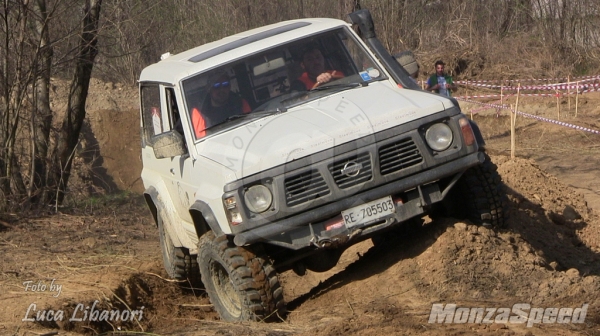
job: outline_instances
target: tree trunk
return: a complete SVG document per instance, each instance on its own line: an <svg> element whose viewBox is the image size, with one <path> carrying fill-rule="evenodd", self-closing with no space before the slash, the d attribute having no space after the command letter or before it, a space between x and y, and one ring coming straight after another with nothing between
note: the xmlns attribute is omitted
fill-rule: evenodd
<svg viewBox="0 0 600 336"><path fill-rule="evenodd" d="M85 106L95 58L97 54L97 42L100 12L102 0L86 0L81 34L74 76L69 91L67 110L57 136L56 147L52 157L52 170L48 180L55 188L54 195L47 195L47 199L58 204L62 203L68 182L75 150L77 146L81 129L86 113Z"/></svg>
<svg viewBox="0 0 600 336"><path fill-rule="evenodd" d="M0 197L8 198L15 195L19 198L26 191L15 152L15 144L20 118L20 113L27 86L26 70L23 69L24 60L20 58L14 59L9 55L9 48L14 48L15 54L23 56L25 51L28 11L28 1L23 1L14 6L4 2L3 28L6 30L4 38L6 42L4 53L5 57L2 61L2 95L0 111L1 122L0 127ZM13 22L7 14L13 10L20 14L19 20ZM7 205L0 203L0 207Z"/></svg>
<svg viewBox="0 0 600 336"><path fill-rule="evenodd" d="M32 111L31 123L32 129L32 161L28 195L32 203L36 203L39 199L40 193L46 186L46 179L49 139L52 120L52 112L50 108L50 98L49 93L51 62L52 62L53 50L50 44L48 25L48 15L46 7L46 0L36 0L34 3L34 10L36 14L35 28L36 38L39 42L39 60L37 63L37 73Z"/></svg>

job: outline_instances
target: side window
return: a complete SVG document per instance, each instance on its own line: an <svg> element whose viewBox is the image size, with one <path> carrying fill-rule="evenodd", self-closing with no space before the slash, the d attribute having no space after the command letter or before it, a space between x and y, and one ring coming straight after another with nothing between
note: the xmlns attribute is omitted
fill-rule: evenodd
<svg viewBox="0 0 600 336"><path fill-rule="evenodd" d="M159 134L173 130L177 131L183 136L183 128L181 122L179 111L174 89L171 87L166 87L163 92L165 104L161 104L161 85L146 85L141 87L142 105L144 120L144 133L147 140Z"/></svg>
<svg viewBox="0 0 600 336"><path fill-rule="evenodd" d="M165 131L165 123L163 120L163 115L161 107L159 85L143 85L141 89L142 111L144 127L144 133L146 140L150 140L154 136L163 133Z"/></svg>
<svg viewBox="0 0 600 336"><path fill-rule="evenodd" d="M180 114L175 94L174 88L169 87L165 89L165 95L170 124L168 125L169 130L174 130L178 132L183 136L183 127L181 121Z"/></svg>

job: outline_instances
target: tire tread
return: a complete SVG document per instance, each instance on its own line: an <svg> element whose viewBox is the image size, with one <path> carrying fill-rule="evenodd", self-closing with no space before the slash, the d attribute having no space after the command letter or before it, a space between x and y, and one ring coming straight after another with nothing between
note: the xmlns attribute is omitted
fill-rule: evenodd
<svg viewBox="0 0 600 336"><path fill-rule="evenodd" d="M277 313L281 316L285 313L285 305L283 294L276 271L268 260L262 256L258 251L254 251L250 248L238 247L226 235L215 237L213 232L207 232L200 240L198 262L204 275L209 269L208 263L211 258L223 263L229 274L231 280L242 299L242 314L238 320L272 320ZM223 319L232 320L225 309L221 304L216 292L210 291L207 283L207 290L211 301ZM211 253L218 253L216 257ZM205 282L210 281L208 276Z"/></svg>

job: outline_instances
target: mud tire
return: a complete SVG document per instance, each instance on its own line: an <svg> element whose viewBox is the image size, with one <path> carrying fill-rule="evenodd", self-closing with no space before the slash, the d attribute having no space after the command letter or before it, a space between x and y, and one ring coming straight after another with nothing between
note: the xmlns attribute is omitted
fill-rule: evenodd
<svg viewBox="0 0 600 336"><path fill-rule="evenodd" d="M486 153L485 161L481 164L467 170L444 200L445 206L449 216L459 219L467 219L475 224L487 226L494 228L501 228L506 226L506 213L505 209L507 201L506 195L503 190L503 185L500 177L497 171L497 167Z"/></svg>
<svg viewBox="0 0 600 336"><path fill-rule="evenodd" d="M283 290L280 285L276 271L272 264L258 252L244 247L238 247L225 235L216 238L212 231L206 233L200 238L199 245L198 262L204 285L215 310L223 320L231 322L248 321L271 321L282 317L285 312L285 305L283 297Z"/></svg>
<svg viewBox="0 0 600 336"><path fill-rule="evenodd" d="M159 214L157 222L158 222L159 240L162 253L164 267L167 273L171 278L182 281L181 283L182 287L190 286L193 288L197 288L201 287L200 274L198 264L195 255L190 255L188 248L179 247L175 247L170 237L164 227L163 216Z"/></svg>

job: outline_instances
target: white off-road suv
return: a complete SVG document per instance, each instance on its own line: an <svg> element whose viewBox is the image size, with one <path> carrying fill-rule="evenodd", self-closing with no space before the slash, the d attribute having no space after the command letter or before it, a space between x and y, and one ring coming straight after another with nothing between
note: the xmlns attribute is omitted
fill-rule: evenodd
<svg viewBox="0 0 600 336"><path fill-rule="evenodd" d="M475 124L466 119L455 100L420 90L376 38L369 11L361 10L350 14L351 24L335 19L305 19L283 22L241 33L174 55L164 54L161 61L144 69L140 77L143 178L146 199L158 227L165 268L173 278L202 282L219 316L228 321L261 320L286 312L278 273L292 269L302 275L308 270L322 272L334 267L344 249L357 242L403 226L427 213L440 213L465 218L482 225L499 226L504 222L500 179L483 148L483 141Z"/></svg>

